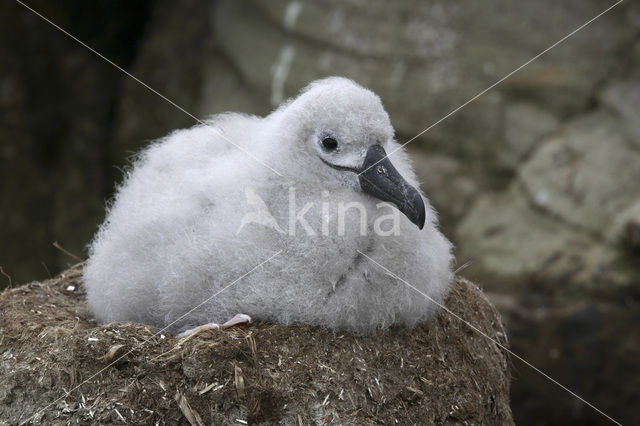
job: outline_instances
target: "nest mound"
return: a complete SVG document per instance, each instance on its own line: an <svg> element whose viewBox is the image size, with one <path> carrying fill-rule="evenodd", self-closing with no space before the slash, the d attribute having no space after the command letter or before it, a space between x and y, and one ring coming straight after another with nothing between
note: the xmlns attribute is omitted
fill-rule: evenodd
<svg viewBox="0 0 640 426"><path fill-rule="evenodd" d="M156 333L151 328L137 324L97 325L88 314L81 283L81 265L77 265L53 279L5 291L0 294L0 348L3 363L0 384L0 423L70 424L75 423L184 424L238 424L273 423L296 424L332 423L357 424L512 424L509 397L510 376L507 353L494 343L444 311L436 320L410 331L398 328L373 336L355 336L310 326L284 326L260 322L241 328L204 332L182 340ZM506 336L498 313L474 284L457 278L446 307L500 343L507 345Z"/></svg>

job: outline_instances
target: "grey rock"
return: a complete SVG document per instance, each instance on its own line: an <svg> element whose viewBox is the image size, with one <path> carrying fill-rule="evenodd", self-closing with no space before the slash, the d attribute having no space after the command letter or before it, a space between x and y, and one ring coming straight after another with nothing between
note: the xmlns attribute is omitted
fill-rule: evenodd
<svg viewBox="0 0 640 426"><path fill-rule="evenodd" d="M458 228L458 240L462 242L459 256L478 258L476 268L485 273L509 277L535 274L558 278L590 290L608 285L608 291L616 291L612 284L635 285L638 275L632 260L627 258L621 244L631 218L635 218L637 202L640 198L640 153L631 149L626 141L620 120L603 111L598 111L571 122L560 132L548 138L522 167L517 179L503 193L480 196Z"/></svg>
<svg viewBox="0 0 640 426"><path fill-rule="evenodd" d="M445 229L445 234L451 225L458 222L464 214L468 211L478 192L478 182L473 178L473 174L463 163L452 156L430 153L408 145L411 159L423 189L441 215L440 220Z"/></svg>
<svg viewBox="0 0 640 426"><path fill-rule="evenodd" d="M600 111L580 118L568 124L564 131L544 143L530 160L524 164L520 170L520 181L536 207L548 211L549 215L556 217L566 224L583 229L587 232L604 238L610 229L602 224L610 223L613 218L640 197L640 152L631 149L628 145L620 121L606 113Z"/></svg>
<svg viewBox="0 0 640 426"><path fill-rule="evenodd" d="M516 7L509 1L495 0L489 5L470 1L453 4L447 2L425 3L414 1L397 2L279 1L246 1L222 1L216 13L216 27L223 46L241 74L255 87L270 90L272 99L277 102L280 98L273 83L275 70L288 46L292 49L288 72L281 88L283 97L294 95L306 82L327 74L342 74L356 79L381 94L392 114L400 111L401 133L412 135L508 73L601 11L603 6L596 2L538 2ZM562 113L575 112L586 105L594 87L607 71L600 58L607 57L620 45L633 37L636 23L625 13L612 13L601 20L599 26L573 35L572 46L561 45L507 81L505 91L536 100L544 99L553 110ZM480 101L479 108L472 108L477 115L485 101ZM575 55L576 48L585 54Z"/></svg>
<svg viewBox="0 0 640 426"><path fill-rule="evenodd" d="M525 157L534 147L536 143L544 136L549 134L558 127L559 119L549 112L531 103L515 102L505 107L504 140L503 151L497 150L497 154L505 166L512 168L516 168Z"/></svg>
<svg viewBox="0 0 640 426"><path fill-rule="evenodd" d="M607 106L622 116L625 120L625 127L629 135L629 140L636 148L640 148L640 121L637 114L640 110L640 68L636 79L632 80L620 81L616 81L609 85L603 92L600 97L603 104Z"/></svg>

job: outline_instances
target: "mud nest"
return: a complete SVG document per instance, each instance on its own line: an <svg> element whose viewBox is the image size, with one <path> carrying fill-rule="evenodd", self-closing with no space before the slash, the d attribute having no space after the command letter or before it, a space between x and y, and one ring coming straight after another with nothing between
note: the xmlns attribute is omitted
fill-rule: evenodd
<svg viewBox="0 0 640 426"><path fill-rule="evenodd" d="M243 328L204 332L183 340L160 334L145 325L133 324L97 325L88 314L81 282L81 265L77 265L54 279L4 291L0 295L0 352L3 364L0 379L0 423L70 424L83 423L158 424L254 424L259 423L314 424L332 423L353 424L512 424L509 402L510 377L507 353L497 345L445 311L436 320L410 331L398 328L374 336L362 337L309 326L284 326L258 322ZM498 313L474 284L457 278L446 307L503 345L508 342Z"/></svg>

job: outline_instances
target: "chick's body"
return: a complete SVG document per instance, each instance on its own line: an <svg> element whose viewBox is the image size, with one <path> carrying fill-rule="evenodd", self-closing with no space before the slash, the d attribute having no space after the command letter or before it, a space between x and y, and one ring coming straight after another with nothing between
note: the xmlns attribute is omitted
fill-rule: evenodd
<svg viewBox="0 0 640 426"><path fill-rule="evenodd" d="M177 131L144 150L134 164L109 209L107 217L93 241L84 274L89 306L99 321L139 322L174 331L213 321L223 322L239 312L285 324L301 322L365 334L397 323L412 326L431 317L438 307L372 262L370 257L439 303L445 299L451 278L451 245L437 228L437 218L426 200L426 223L421 230L402 214L392 220L395 208L362 191L355 170L362 166L367 150L376 144L390 153L398 147L387 115L376 95L348 80L333 78L314 83L297 98L264 118L228 113L210 119L208 125ZM388 156L399 173L412 187L419 185L406 155L402 149ZM338 141L339 147L330 153L320 143L330 137ZM395 222L398 229L388 231Z"/></svg>

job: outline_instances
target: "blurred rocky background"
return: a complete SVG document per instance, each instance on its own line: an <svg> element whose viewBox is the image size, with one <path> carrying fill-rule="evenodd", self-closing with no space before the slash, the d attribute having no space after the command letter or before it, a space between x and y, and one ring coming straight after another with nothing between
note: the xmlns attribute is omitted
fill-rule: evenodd
<svg viewBox="0 0 640 426"><path fill-rule="evenodd" d="M456 243L459 266L472 258L473 264L461 273L483 286L503 314L514 351L624 424L640 424L640 168L640 4L626 1L408 145L425 190L440 213L443 230ZM328 75L347 75L381 95L402 142L408 140L614 3L600 0L480 1L287 1L281 0L101 1L65 1L61 2L27 1L29 5L197 117L232 109L264 115L311 80ZM174 128L193 125L195 121L15 2L0 3L0 264L16 285L55 274L75 261L52 245L53 241L82 257L130 154ZM603 424L606 419L515 359L511 404L517 424Z"/></svg>

